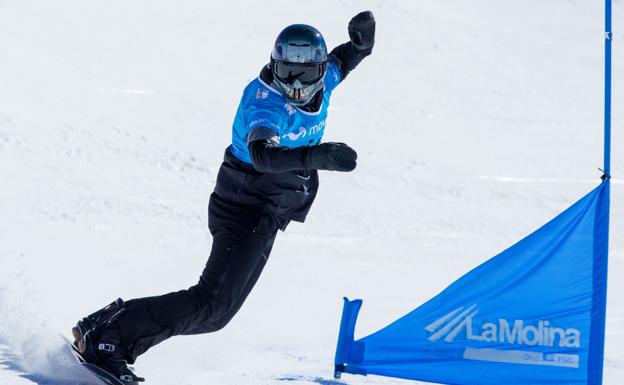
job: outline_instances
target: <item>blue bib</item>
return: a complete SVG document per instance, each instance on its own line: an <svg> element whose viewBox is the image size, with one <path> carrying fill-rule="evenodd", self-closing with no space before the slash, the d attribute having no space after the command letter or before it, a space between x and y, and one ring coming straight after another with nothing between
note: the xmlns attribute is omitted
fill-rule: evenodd
<svg viewBox="0 0 624 385"><path fill-rule="evenodd" d="M288 103L279 91L267 84L258 77L247 85L243 93L233 124L231 152L239 159L247 163L252 163L248 149L249 133L257 127L264 127L270 129L263 132L261 137L253 137L257 139L278 137L280 146L292 147L311 146L320 143L325 129L327 114L331 93L341 80L341 75L338 66L330 60L324 79L323 99L320 110L316 112L307 112Z"/></svg>

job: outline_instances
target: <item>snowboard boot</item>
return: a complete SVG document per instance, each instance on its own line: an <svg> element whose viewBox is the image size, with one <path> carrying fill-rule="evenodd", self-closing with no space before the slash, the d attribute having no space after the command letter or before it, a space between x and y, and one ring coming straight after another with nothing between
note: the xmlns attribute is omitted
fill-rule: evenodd
<svg viewBox="0 0 624 385"><path fill-rule="evenodd" d="M120 334L119 327L116 321L125 310L123 300L120 298L103 308L77 322L76 326L72 328L72 332L74 339L74 345L85 361L100 367L108 371L123 382L129 385L134 385L145 380L135 375L128 366L123 354L123 350L119 336Z"/></svg>

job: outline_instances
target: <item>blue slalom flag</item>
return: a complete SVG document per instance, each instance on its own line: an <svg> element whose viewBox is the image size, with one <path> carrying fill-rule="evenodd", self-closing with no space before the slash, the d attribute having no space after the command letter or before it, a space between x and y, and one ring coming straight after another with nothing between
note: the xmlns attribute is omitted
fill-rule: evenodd
<svg viewBox="0 0 624 385"><path fill-rule="evenodd" d="M381 330L359 340L354 340L355 324L362 300L345 300L335 361L337 378L342 373L371 374L455 385L572 385L598 385L602 383L602 375L606 300L609 208L609 179L551 221L518 243L469 272L428 302Z"/></svg>

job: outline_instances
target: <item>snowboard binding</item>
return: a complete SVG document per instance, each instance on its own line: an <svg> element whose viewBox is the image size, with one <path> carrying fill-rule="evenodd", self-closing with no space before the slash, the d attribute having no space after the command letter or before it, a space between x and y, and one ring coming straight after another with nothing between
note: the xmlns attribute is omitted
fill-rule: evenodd
<svg viewBox="0 0 624 385"><path fill-rule="evenodd" d="M73 347L85 362L99 367L110 373L124 384L135 385L146 380L133 373L123 356L123 350L120 342L118 325L114 322L125 312L124 302L120 297L112 303L77 322L76 326L72 328L72 334L74 338Z"/></svg>

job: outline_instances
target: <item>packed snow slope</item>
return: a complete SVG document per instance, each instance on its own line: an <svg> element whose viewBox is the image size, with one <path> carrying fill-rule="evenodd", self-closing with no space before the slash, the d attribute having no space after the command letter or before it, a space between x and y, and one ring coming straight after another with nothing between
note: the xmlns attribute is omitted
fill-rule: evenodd
<svg viewBox="0 0 624 385"><path fill-rule="evenodd" d="M530 233L599 184L602 156L603 3L596 0L503 1L497 0L275 1L217 2L194 0L179 2L145 0L73 1L0 0L0 384L56 384L51 378L69 375L56 355L61 345L57 333L68 333L75 320L119 297L127 299L178 290L196 283L210 249L206 209L242 90L268 60L274 37L285 25L301 22L316 25L324 34L330 48L347 40L347 22L359 11L370 8L376 15L378 32L374 52L334 92L324 140L350 143L359 153L358 169L351 173L322 172L319 196L305 225L294 223L279 236L265 272L240 313L225 330L215 334L174 338L150 350L136 363L137 371L153 384L331 384L332 365L343 296L366 299L355 336L370 334L424 302L466 272ZM605 385L619 385L624 377L624 193L620 180L624 171L624 121L622 105L624 89L624 3L615 1L612 228L605 373ZM345 376L347 384L383 384L404 382L387 378Z"/></svg>

